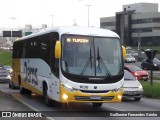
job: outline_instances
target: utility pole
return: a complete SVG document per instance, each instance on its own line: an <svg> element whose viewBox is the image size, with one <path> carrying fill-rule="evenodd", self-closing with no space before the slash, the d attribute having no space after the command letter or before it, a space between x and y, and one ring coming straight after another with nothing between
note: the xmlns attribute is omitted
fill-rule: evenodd
<svg viewBox="0 0 160 120"><path fill-rule="evenodd" d="M141 42L140 29L139 27L138 36L138 50L140 50Z"/></svg>
<svg viewBox="0 0 160 120"><path fill-rule="evenodd" d="M93 5L86 4L86 5L88 8L88 28L89 26L89 7Z"/></svg>
<svg viewBox="0 0 160 120"><path fill-rule="evenodd" d="M50 15L52 18L52 29L53 27L53 19L54 15Z"/></svg>

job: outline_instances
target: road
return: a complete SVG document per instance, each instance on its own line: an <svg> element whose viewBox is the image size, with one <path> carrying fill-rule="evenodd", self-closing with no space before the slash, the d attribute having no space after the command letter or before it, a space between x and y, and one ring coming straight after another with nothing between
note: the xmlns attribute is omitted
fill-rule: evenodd
<svg viewBox="0 0 160 120"><path fill-rule="evenodd" d="M126 100L121 103L104 103L102 107L97 109L92 106L91 104L87 103L79 104L81 103L74 103L67 105L62 105L57 107L51 106L53 107L48 107L45 105L43 100L41 96L33 94L31 96L19 94L19 90L13 90L8 88L8 84L0 84L0 90L6 93L11 95L18 100L25 104L29 107L36 111L40 111L45 115L49 117L49 119L58 120L103 120L109 119L118 120L151 120L149 119L155 120L159 120L160 118L160 117L111 117L106 116L107 113L112 114L112 112L110 113L109 111L117 112L121 112L124 113L130 111L140 111L137 113L143 113L143 111L149 111L146 113L152 113L157 114L154 112L158 111L160 116L160 100L154 99L142 98L140 102L136 102L132 100Z"/></svg>
<svg viewBox="0 0 160 120"><path fill-rule="evenodd" d="M21 114L22 112L25 113L26 116L28 111L28 115L30 115L34 112L35 114L36 112L32 110L32 109L25 105L21 102L16 99L10 95L5 93L1 91L0 92L0 120L22 120L22 118L21 117L17 117L15 116L19 114L16 113L20 111ZM46 120L48 119L44 117L40 117L42 116L41 112L39 115L41 115L41 116L34 118L36 117L26 117L23 119L28 120ZM13 116L11 117L8 116Z"/></svg>

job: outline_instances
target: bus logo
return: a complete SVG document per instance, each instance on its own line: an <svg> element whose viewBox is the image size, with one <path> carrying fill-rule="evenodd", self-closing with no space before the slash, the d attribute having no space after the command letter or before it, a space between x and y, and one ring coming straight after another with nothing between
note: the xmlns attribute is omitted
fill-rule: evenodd
<svg viewBox="0 0 160 120"><path fill-rule="evenodd" d="M97 86L94 86L94 89L97 89Z"/></svg>
<svg viewBox="0 0 160 120"><path fill-rule="evenodd" d="M71 39L69 38L67 38L67 42L71 42Z"/></svg>

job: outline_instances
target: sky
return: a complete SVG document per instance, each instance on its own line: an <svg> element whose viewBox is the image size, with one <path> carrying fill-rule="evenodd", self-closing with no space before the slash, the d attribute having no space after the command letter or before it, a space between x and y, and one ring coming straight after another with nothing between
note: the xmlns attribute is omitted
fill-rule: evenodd
<svg viewBox="0 0 160 120"><path fill-rule="evenodd" d="M160 0L0 0L0 28L18 28L16 29L23 28L27 24L31 24L33 28L40 28L43 24L47 24L48 27L61 26L71 26L75 23L79 26L88 26L88 9L87 5L91 5L89 7L89 25L92 26L96 27L100 27L100 18L103 17L115 16L115 12L123 11L122 10L122 6L127 4L131 4L143 2L152 3L158 3L160 7Z"/></svg>

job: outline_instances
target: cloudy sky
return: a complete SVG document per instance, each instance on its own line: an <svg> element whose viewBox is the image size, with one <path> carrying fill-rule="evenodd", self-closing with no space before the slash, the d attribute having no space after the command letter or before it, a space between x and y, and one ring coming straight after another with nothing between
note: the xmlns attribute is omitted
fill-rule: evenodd
<svg viewBox="0 0 160 120"><path fill-rule="evenodd" d="M47 24L49 28L50 27L52 26L52 22L53 22L53 26L71 26L76 22L78 26L87 26L88 24L88 7L85 5L92 5L89 7L90 25L91 26L99 27L100 25L100 18L103 17L114 16L115 12L122 11L122 6L126 4L130 4L142 2L157 3L158 3L160 7L160 0L0 0L0 28L21 28L25 26L25 24L32 24L33 27L41 27L42 24Z"/></svg>

